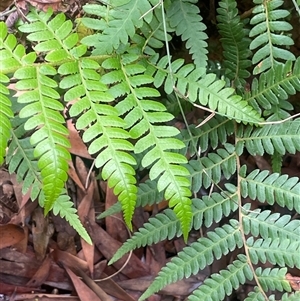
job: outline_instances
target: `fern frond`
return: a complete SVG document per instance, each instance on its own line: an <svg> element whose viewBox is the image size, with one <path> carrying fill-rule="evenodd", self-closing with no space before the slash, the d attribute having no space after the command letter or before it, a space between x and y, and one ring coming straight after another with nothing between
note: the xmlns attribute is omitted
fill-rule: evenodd
<svg viewBox="0 0 300 301"><path fill-rule="evenodd" d="M246 83L245 79L249 77L251 73L247 70L251 65L251 60L248 59L251 54L249 47L251 40L246 35L247 33L244 24L242 23L238 14L237 3L235 0L224 0L219 2L220 8L217 8L217 17L219 32L222 36L221 40L222 46L225 51L222 52L225 59L223 63L226 68L226 76L231 80L234 87L238 88L239 91L243 91Z"/></svg>
<svg viewBox="0 0 300 301"><path fill-rule="evenodd" d="M300 187L299 178L295 177L288 178L288 175L281 175L277 173L269 174L269 171L265 170L264 171L254 170L246 178L242 178L241 183L241 193L243 197L249 197L254 200L258 200L261 202L266 202L272 205L276 202L278 204L282 207L286 207L290 210L295 210L300 214Z"/></svg>
<svg viewBox="0 0 300 301"><path fill-rule="evenodd" d="M30 190L30 196L32 200L36 200L38 197L42 188L42 181L38 166L38 162L34 155L34 146L30 142L30 137L22 138L26 132L24 128L24 124L26 120L22 119L16 117L12 119L12 125L14 129L11 134L11 140L7 152L6 158L6 162L8 165L8 170L10 174L16 172L17 181L22 184L22 190L23 196Z"/></svg>
<svg viewBox="0 0 300 301"><path fill-rule="evenodd" d="M136 63L137 55L124 55L120 58L111 58L104 61L102 65L104 68L111 71L102 76L102 81L106 84L113 85L109 91L115 98L125 94L125 98L117 103L116 108L121 116L125 114L126 129L128 128L132 138L138 140L135 144L134 149L135 153L139 154L147 151L142 160L142 166L145 168L151 166L149 174L150 179L154 180L158 178L157 187L158 191L165 191L164 195L166 200L169 200L169 206L174 208L175 212L181 223L185 239L186 238L190 225L192 213L191 211L190 188L189 190L190 183L188 179L189 173L187 169L181 165L187 161L184 156L172 152L169 150L177 150L185 146L183 143L174 137L180 132L174 127L160 124L164 124L173 119L173 116L167 112L165 106L159 102L151 99L159 96L159 92L155 89L146 87L143 85L153 82L153 77L143 74L145 68L141 65Z"/></svg>
<svg viewBox="0 0 300 301"><path fill-rule="evenodd" d="M273 265L277 265L281 267L289 266L290 267L300 267L300 259L299 255L300 251L300 241L295 241L288 239L271 238L261 239L254 240L251 236L247 241L247 245L249 249L249 253L251 261L254 265L261 261L264 265L268 261Z"/></svg>
<svg viewBox="0 0 300 301"><path fill-rule="evenodd" d="M234 89L232 88L225 87L225 81L217 79L215 74L206 74L205 68L197 68L191 64L184 64L184 59L179 59L171 63L171 68L167 68L168 61L167 57L164 57L158 62L153 58L147 72L154 77L154 83L155 87L159 87L164 84L165 93L169 94L173 92L175 86L179 93L187 98L193 103L197 100L203 106L208 106L209 109L217 112L217 113L230 119L234 119L238 122L249 123L255 123L262 122L262 119L258 113L246 101L242 100L241 96L234 94ZM172 73L168 70L172 68Z"/></svg>
<svg viewBox="0 0 300 301"><path fill-rule="evenodd" d="M152 7L148 0L130 0L119 3L112 1L112 5L109 10L105 20L97 23L97 27L101 29L101 34L97 33L98 34L91 35L82 39L82 43L94 47L93 54L97 55L102 54L110 54L121 46L127 45L129 38L133 37L136 32L136 28L141 28L144 22L144 20L149 23L152 19L153 13L151 9ZM88 9L87 12L94 13L87 4L83 9ZM84 24L88 26L90 24L83 19ZM93 6L94 11L96 11L94 4Z"/></svg>
<svg viewBox="0 0 300 301"><path fill-rule="evenodd" d="M13 113L11 107L11 102L7 96L5 95L9 95L9 91L3 83L7 83L9 82L9 78L5 75L0 73L0 109L1 107L0 114L0 167L4 161L4 158L6 154L6 150L8 141L11 135L11 124L10 120L13 116Z"/></svg>
<svg viewBox="0 0 300 301"><path fill-rule="evenodd" d="M8 34L7 27L4 22L0 22L0 72L4 74L8 74L14 72L18 67L22 66L22 62L26 62L34 54L25 55L25 47L17 42L17 40L15 36L11 34ZM31 63L36 59L34 58ZM3 78L3 79L5 83L5 78Z"/></svg>
<svg viewBox="0 0 300 301"><path fill-rule="evenodd" d="M257 64L253 71L253 74L258 74L271 68L274 68L280 61L295 60L294 54L286 49L277 46L289 46L294 44L293 39L287 35L283 35L280 33L289 31L293 28L288 22L282 19L287 17L290 14L288 10L278 8L285 2L280 0L274 1L269 1L259 0L254 2L257 4L253 10L253 14L255 14L252 18L250 22L251 25L255 25L251 30L249 34L250 37L255 37L250 45L250 49L253 50L259 47L259 49L254 55L252 59L252 64Z"/></svg>
<svg viewBox="0 0 300 301"><path fill-rule="evenodd" d="M53 205L53 214L56 215L60 214L61 217L66 219L69 223L79 234L86 242L92 245L92 242L90 237L86 230L80 222L78 214L76 214L77 210L73 207L73 203L67 195L60 195L56 200L56 201Z"/></svg>
<svg viewBox="0 0 300 301"><path fill-rule="evenodd" d="M234 124L232 121L225 118L223 116L215 115L215 116L198 128L194 125L189 125L189 130L184 129L180 131L179 139L185 143L186 147L182 150L179 151L184 154L188 153L192 158L198 150L202 153L206 152L209 148L216 149L219 144L224 144L228 141L228 136L232 135L234 131ZM189 134L192 133L192 136Z"/></svg>
<svg viewBox="0 0 300 301"><path fill-rule="evenodd" d="M140 247L153 244L166 239L172 239L176 236L178 237L183 234L180 227L180 223L173 211L167 209L162 213L158 214L147 222L129 239L122 245L110 261L110 264L116 261L130 251ZM208 227L214 222L219 222L223 216L229 216L229 214L237 209L237 193L230 193L226 191L221 194L217 193L212 193L211 196L205 196L201 199L193 199L192 202L193 221L192 228L196 230L200 229L203 223Z"/></svg>
<svg viewBox="0 0 300 301"><path fill-rule="evenodd" d="M61 193L67 178L68 162L71 158L70 154L67 149L70 148L70 143L67 138L68 131L63 124L65 121L60 113L64 108L58 100L61 97L55 89L59 85L50 77L56 74L56 70L52 67L44 65L45 66L26 66L19 69L15 72L14 76L19 80L16 85L17 90L25 92L17 98L19 103L27 103L21 110L19 114L20 118L28 118L24 126L25 130L35 130L30 139L30 143L35 146L34 155L38 160L38 166L41 171L45 201L44 206L46 214L50 210L53 204Z"/></svg>
<svg viewBox="0 0 300 301"><path fill-rule="evenodd" d="M250 233L252 236L257 237L259 236L265 239L271 238L273 240L279 238L282 240L286 239L290 239L292 241L299 241L300 220L291 220L291 215L285 215L281 216L277 213L271 214L270 210L267 210L260 212L260 209L249 212L248 211L247 207L243 207L247 210L243 215L243 228L246 235Z"/></svg>
<svg viewBox="0 0 300 301"><path fill-rule="evenodd" d="M263 269L260 267L256 269L255 274L258 276L259 282L263 289L266 291L272 290L272 291L276 290L281 292L284 291L291 292L291 288L289 282L286 278L287 268L280 268L282 269L276 268L273 269L269 268Z"/></svg>
<svg viewBox="0 0 300 301"><path fill-rule="evenodd" d="M293 154L300 150L300 141L299 137L300 131L300 119L298 118L291 121L287 121L283 123L266 125L262 127L258 128L250 127L245 128L239 127L237 134L237 146L236 144L237 153L241 153L244 146L251 155L260 155L262 156L265 152L272 155L276 152L281 155L288 153Z"/></svg>
<svg viewBox="0 0 300 301"><path fill-rule="evenodd" d="M225 296L230 296L233 290L236 290L240 285L245 283L246 279L251 280L253 279L253 275L248 263L246 255L238 254L238 259L228 266L226 270L222 270L217 274L213 274L201 284L201 286L197 289L189 296L188 300L193 301L204 300L202 301L219 300L224 300Z"/></svg>
<svg viewBox="0 0 300 301"><path fill-rule="evenodd" d="M78 100L70 107L70 114L72 117L79 116L75 125L78 130L84 130L83 139L84 143L91 143L88 149L90 154L98 153L95 163L98 168L102 167L102 176L104 180L108 180L108 185L114 189L114 191L122 205L125 221L131 229L131 219L135 207L137 190L136 185L135 172L132 166L136 164L135 159L128 152L133 151L133 146L128 140L130 135L124 128L126 124L120 117L116 108L108 104L114 100L106 85L100 82L100 75L96 72L101 67L97 62L89 58L82 58L80 61L76 60L62 64L59 68L59 73L64 77L59 86L67 91L64 97L65 101Z"/></svg>
<svg viewBox="0 0 300 301"><path fill-rule="evenodd" d="M234 151L234 146L230 144L225 144L225 149L220 148L214 153L210 153L205 157L203 157L197 160L190 160L186 166L189 170L191 175L192 191L197 193L201 187L208 188L213 183L219 183L222 175L228 180L236 171L236 155Z"/></svg>
<svg viewBox="0 0 300 301"><path fill-rule="evenodd" d="M50 9L46 13L44 12L37 13L37 10L33 10L25 17L31 22L23 24L19 28L19 30L28 34L27 38L29 41L38 42L34 49L37 52L45 53L45 60L51 62L56 62L82 56L86 51L86 46L82 45L76 46L78 39L78 33L72 33L73 25L72 20L66 20L65 14L58 14L52 20L51 17L53 13Z"/></svg>
<svg viewBox="0 0 300 301"><path fill-rule="evenodd" d="M280 64L276 65L271 69L261 74L258 79L254 77L251 87L251 92L244 96L246 99L254 108L259 106L264 109L264 116L270 116L268 120L281 120L288 117L290 115L286 112L293 109L292 104L288 100L289 96L294 94L298 91L300 91L300 57L295 62L289 61L284 64Z"/></svg>
<svg viewBox="0 0 300 301"><path fill-rule="evenodd" d="M207 43L205 40L209 38L205 32L206 26L202 21L199 9L194 3L197 3L197 0L173 0L168 8L166 15L171 27L175 30L177 36L181 36L182 41L186 41L186 47L189 51L192 56L193 61L196 67L207 67Z"/></svg>
<svg viewBox="0 0 300 301"><path fill-rule="evenodd" d="M220 228L216 228L214 232L207 232L207 238L200 238L194 243L187 247L186 247L164 267L162 269L146 291L142 295L139 300L143 300L160 290L168 284L172 283L195 274L213 262L214 258L219 259L224 254L226 254L230 251L239 248L243 245L241 234L238 228L238 222L233 220L231 221L233 225L225 225Z"/></svg>

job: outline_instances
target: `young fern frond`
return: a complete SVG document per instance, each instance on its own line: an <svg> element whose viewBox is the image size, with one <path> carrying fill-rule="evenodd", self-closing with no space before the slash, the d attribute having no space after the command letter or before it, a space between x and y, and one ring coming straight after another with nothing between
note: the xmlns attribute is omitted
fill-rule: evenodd
<svg viewBox="0 0 300 301"><path fill-rule="evenodd" d="M79 219L79 217L77 213L76 215L77 210L73 207L73 203L67 195L60 195L56 200L56 201L53 206L53 211L54 215L58 215L58 213L61 217L66 219L70 224L81 236L86 242L92 245L92 242L86 230L82 225Z"/></svg>
<svg viewBox="0 0 300 301"><path fill-rule="evenodd" d="M280 0L273 1L255 0L256 5L253 10L254 15L249 23L254 26L251 30L249 34L250 37L255 37L250 45L250 49L253 50L259 48L254 55L251 62L256 65L253 71L254 76L271 68L272 69L280 62L288 60L295 60L294 54L288 50L283 48L282 46L290 46L294 44L294 42L292 38L286 35L280 33L290 31L292 28L291 24L282 19L287 17L290 14L288 10L280 8L284 2Z"/></svg>
<svg viewBox="0 0 300 301"><path fill-rule="evenodd" d="M98 153L94 165L102 169L102 176L104 180L108 180L108 185L114 189L114 191L122 205L125 221L130 228L132 216L135 206L137 189L135 185L136 181L135 176L135 171L133 167L137 162L129 152L133 150L133 145L127 140L131 136L124 128L126 124L119 116L117 109L108 104L114 100L113 96L109 93L106 85L100 82L101 76L95 71L101 67L96 61L86 58L80 60L76 60L62 64L59 68L59 73L64 77L59 86L66 90L65 99L68 102L77 99L70 109L70 114L72 117L79 116L75 125L78 130L84 130L83 137L83 141L90 144L88 149L90 154Z"/></svg>
<svg viewBox="0 0 300 301"><path fill-rule="evenodd" d="M138 154L142 153L147 150L147 152L142 159L142 166L145 168L150 167L149 176L152 181L158 178L157 187L158 191L165 191L164 196L169 202L169 206L174 208L175 212L181 223L185 239L190 227L191 217L190 183L188 179L189 173L187 169L181 165L187 162L185 157L170 151L181 149L185 145L180 141L174 137L180 132L174 127L160 124L166 123L174 118L170 113L166 112L164 105L157 101L150 99L159 96L159 92L155 89L143 86L153 82L152 76L141 74L146 70L143 66L136 63L138 56L129 54L121 57L111 58L104 61L102 65L106 70L113 70L102 76L102 81L107 84L113 85L109 91L114 97L124 96L123 100L119 101L116 107L120 115L125 115L124 120L131 136L134 139L140 139L135 143L134 152Z"/></svg>
<svg viewBox="0 0 300 301"><path fill-rule="evenodd" d="M173 93L174 87L180 94L188 99L192 102L199 101L201 106L206 106L217 113L230 119L234 119L238 122L249 123L257 123L263 121L258 112L253 109L248 103L243 100L241 96L236 95L233 88L225 87L225 81L217 79L215 74L206 74L205 68L197 68L191 64L184 64L184 59L178 59L171 64L172 75L167 67L168 61L167 57L163 57L160 61L156 62L154 57L148 69L148 73L154 77L154 83L155 87L161 87L164 83L164 89L167 94Z"/></svg>
<svg viewBox="0 0 300 301"><path fill-rule="evenodd" d="M247 70L251 65L251 61L249 58L251 54L249 47L251 40L246 35L247 33L243 23L242 23L238 14L237 4L235 0L224 0L219 2L220 8L216 9L218 13L217 17L219 32L222 37L221 40L224 51L223 52L224 60L223 65L227 69L225 74L232 82L233 87L236 87L240 92L243 91L246 83L245 79L249 77L251 73Z"/></svg>
<svg viewBox="0 0 300 301"><path fill-rule="evenodd" d="M181 36L182 41L186 41L186 47L191 55L194 63L197 68L202 67L206 67L207 63L207 42L205 41L208 37L205 31L207 26L202 22L202 18L199 12L199 8L193 4L199 2L196 0L173 0L167 10L166 16L171 28L174 29L177 36Z"/></svg>

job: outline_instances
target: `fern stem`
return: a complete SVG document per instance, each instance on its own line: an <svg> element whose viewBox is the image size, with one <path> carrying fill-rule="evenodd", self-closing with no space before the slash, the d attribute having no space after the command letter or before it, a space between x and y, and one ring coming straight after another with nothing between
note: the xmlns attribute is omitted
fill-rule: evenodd
<svg viewBox="0 0 300 301"><path fill-rule="evenodd" d="M269 299L263 289L255 272L255 270L250 258L250 254L249 249L246 242L246 238L243 227L243 217L244 217L242 204L241 189L241 181L242 179L240 175L241 164L240 163L240 158L237 154L236 156L237 172L237 191L238 203L239 225L244 246L245 252L246 258L247 256L247 261L251 270L256 283L265 300L268 301ZM238 142L237 135L237 129L238 125L235 121L235 144L236 146Z"/></svg>
<svg viewBox="0 0 300 301"><path fill-rule="evenodd" d="M299 15L300 17L300 8L296 2L295 0L292 0L293 4L294 4L295 8Z"/></svg>

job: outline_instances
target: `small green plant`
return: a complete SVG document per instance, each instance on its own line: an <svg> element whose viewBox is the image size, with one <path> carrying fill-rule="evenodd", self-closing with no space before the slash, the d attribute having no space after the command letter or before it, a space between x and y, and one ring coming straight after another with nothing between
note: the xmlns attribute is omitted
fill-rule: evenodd
<svg viewBox="0 0 300 301"><path fill-rule="evenodd" d="M207 34L196 0L111 0L107 6L103 4L88 4L83 8L87 15L80 21L94 32L80 40L74 24L62 14L32 11L27 15L28 23L19 24L17 28L33 46L25 48L13 34L9 34L4 23L0 23L0 140L0 163L6 162L10 173L16 172L19 181L23 183L23 194L30 190L31 200L38 199L47 214L50 210L67 219L86 241L91 242L64 188L67 178L70 145L63 110L67 109L70 116L75 119L76 130L83 132L82 139L88 146L89 153L95 157L95 164L120 201L101 217L123 210L125 221L130 228L135 207L169 200L169 208L154 216L121 247L110 262L116 261L130 250L182 235L186 241L191 228L196 230L219 222L225 217L230 217L229 221L188 246L166 265L139 300L144 300L168 284L197 273L216 260L237 249L241 252L226 269L212 275L192 293L188 300L223 300L247 280L254 280L256 285L246 300L276 300L270 291L283 291L282 300L297 300L300 293L291 293L291 287L286 277L288 267L300 267L300 221L268 210L252 209L249 200L280 206L300 213L300 179L281 174L282 156L300 151L300 119L292 118L290 96L300 91L300 59L287 48L294 43L288 34L292 28L288 20L290 12L282 7L283 0L254 0L251 19L241 19L234 0L221 0L217 9L217 23L223 49L222 72L212 72L208 65ZM165 93L185 118L185 108L198 106L216 114L207 121L199 120L200 127L186 123L186 129L179 131L171 122L174 118L159 91ZM246 166L241 166L241 155L246 151L252 155L271 155L274 173L258 169L248 173ZM174 33L182 38L193 61L188 64L182 59L171 60L167 43ZM149 180L144 183L137 183L137 172L140 168L149 172ZM16 83L14 89L22 93L11 101L8 85L13 78ZM220 188L217 192L198 198L199 190L213 186ZM275 267L262 269L259 264L268 262ZM160 49L166 46L167 56L160 56ZM293 13L299 12L299 8L294 1ZM219 187L222 179L226 181L224 190Z"/></svg>

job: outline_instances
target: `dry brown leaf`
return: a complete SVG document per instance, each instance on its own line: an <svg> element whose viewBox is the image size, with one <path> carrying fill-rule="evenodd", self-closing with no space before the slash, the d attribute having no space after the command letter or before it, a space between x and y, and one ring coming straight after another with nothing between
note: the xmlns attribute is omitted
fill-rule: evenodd
<svg viewBox="0 0 300 301"><path fill-rule="evenodd" d="M80 137L78 132L74 126L74 125L72 122L72 120L68 120L67 123L67 127L69 131L69 137L68 137L71 144L71 148L68 150L73 154L84 158L91 159L92 159L91 155L89 154L86 146L83 142L81 137Z"/></svg>
<svg viewBox="0 0 300 301"><path fill-rule="evenodd" d="M107 259L111 259L112 257L120 247L122 243L114 239L108 235L106 231L102 229L99 225L93 222L86 221L85 223L87 231L88 231L95 245L99 250ZM144 276L149 275L149 270L147 266L141 262L141 260L133 253L129 261L122 271L122 275L123 274L130 278L136 278ZM112 265L117 269L121 269L123 266L128 256L126 255Z"/></svg>
<svg viewBox="0 0 300 301"><path fill-rule="evenodd" d="M48 277L50 271L51 263L51 259L47 256L37 271L26 285L26 286L33 287L38 287L42 285Z"/></svg>
<svg viewBox="0 0 300 301"><path fill-rule="evenodd" d="M0 225L0 249L2 249L15 244L19 242L25 238L25 236L23 228L13 224L8 224L4 225Z"/></svg>
<svg viewBox="0 0 300 301"><path fill-rule="evenodd" d="M286 276L286 280L288 280L292 288L296 291L300 291L300 277L294 276L293 276L289 273L287 273Z"/></svg>
<svg viewBox="0 0 300 301"><path fill-rule="evenodd" d="M113 216L109 216L105 218L106 229L107 233L113 238L121 242L125 242L127 240L128 236L128 231L124 222L123 221L123 217L122 213L118 213ZM106 190L106 195L105 208L106 210L110 207L114 205L118 200L118 197L113 193L113 189L111 188L107 185Z"/></svg>
<svg viewBox="0 0 300 301"><path fill-rule="evenodd" d="M77 275L74 274L74 272L72 272L72 270L67 267L65 267L66 271L71 279L72 282L79 297L81 301L92 301L90 300L97 301L102 301L95 293L95 292L91 290L88 286L79 279Z"/></svg>

